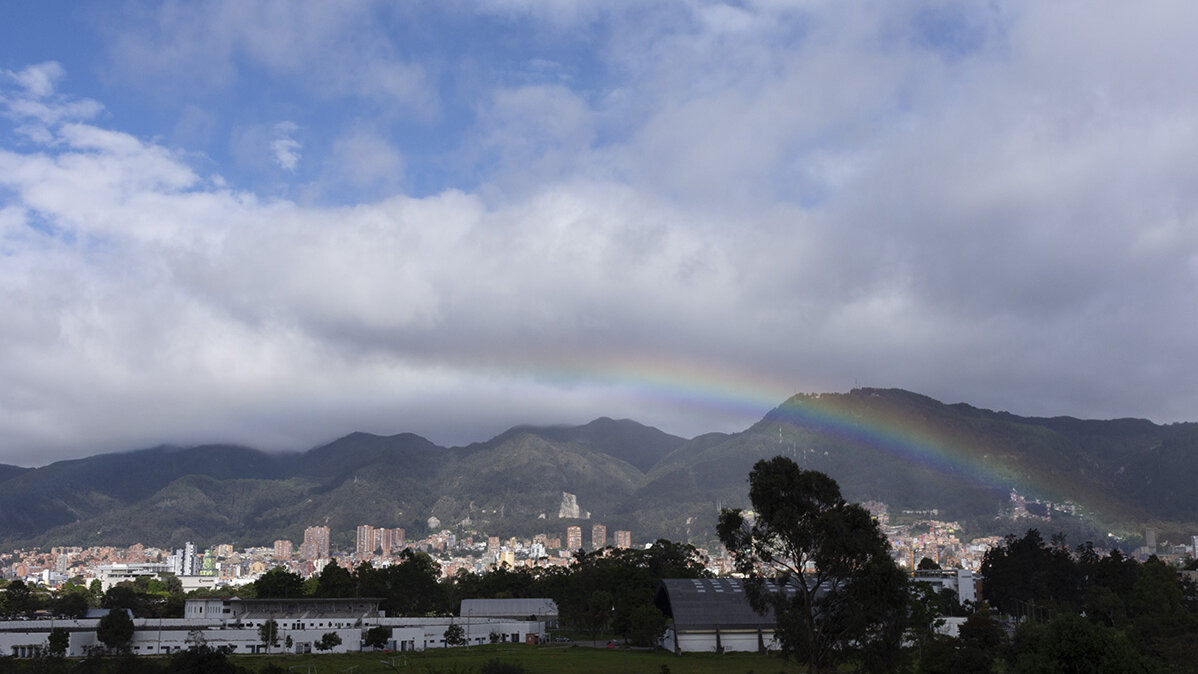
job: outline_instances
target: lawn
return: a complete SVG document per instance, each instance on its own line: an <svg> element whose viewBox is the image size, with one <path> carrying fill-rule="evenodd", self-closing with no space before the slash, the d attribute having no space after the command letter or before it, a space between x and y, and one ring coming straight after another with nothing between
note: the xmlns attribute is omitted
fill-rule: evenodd
<svg viewBox="0 0 1198 674"><path fill-rule="evenodd" d="M415 653L359 653L335 655L306 655L238 656L231 658L235 663L253 671L272 664L293 672L367 674L389 672L412 672L416 674L477 674L484 663L496 659L520 664L530 674L749 674L798 673L805 669L792 662L786 666L779 656L747 653L673 655L662 651L612 649L577 646L518 646L500 644L467 648L436 649Z"/></svg>

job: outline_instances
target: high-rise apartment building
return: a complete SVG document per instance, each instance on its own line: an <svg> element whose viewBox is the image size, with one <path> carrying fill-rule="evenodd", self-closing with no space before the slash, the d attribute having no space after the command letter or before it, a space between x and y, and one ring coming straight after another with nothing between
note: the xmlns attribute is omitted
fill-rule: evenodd
<svg viewBox="0 0 1198 674"><path fill-rule="evenodd" d="M393 528L385 530L387 534L387 543L385 547L385 552L390 555L396 554L404 548L406 543L406 531L402 528Z"/></svg>
<svg viewBox="0 0 1198 674"><path fill-rule="evenodd" d="M631 532L628 530L615 530L614 535L615 540L614 547L621 549L627 549L631 547Z"/></svg>
<svg viewBox="0 0 1198 674"><path fill-rule="evenodd" d="M289 540L279 539L274 542L274 560L287 560L291 559L293 550L293 543Z"/></svg>
<svg viewBox="0 0 1198 674"><path fill-rule="evenodd" d="M196 546L194 542L187 541L183 549L182 566L182 571L181 575L188 576L192 576L199 575L200 568L198 563Z"/></svg>
<svg viewBox="0 0 1198 674"><path fill-rule="evenodd" d="M591 541L593 550L598 550L607 546L607 533L606 526L602 524L595 524L592 528L592 534Z"/></svg>
<svg viewBox="0 0 1198 674"><path fill-rule="evenodd" d="M367 556L372 555L377 547L377 539L375 527L368 525L361 525L357 527L356 546L356 553L361 556Z"/></svg>
<svg viewBox="0 0 1198 674"><path fill-rule="evenodd" d="M306 527L304 535L304 541L301 548L301 556L305 559L311 561L319 559L324 559L329 557L329 528L326 526Z"/></svg>
<svg viewBox="0 0 1198 674"><path fill-rule="evenodd" d="M582 548L582 530L580 526L569 526L566 531L566 548L572 550L577 550Z"/></svg>

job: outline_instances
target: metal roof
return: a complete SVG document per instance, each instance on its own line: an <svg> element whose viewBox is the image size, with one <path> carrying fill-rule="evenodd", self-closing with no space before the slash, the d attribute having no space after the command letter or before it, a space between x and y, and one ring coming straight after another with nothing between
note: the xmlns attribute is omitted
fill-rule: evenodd
<svg viewBox="0 0 1198 674"><path fill-rule="evenodd" d="M465 599L461 602L459 615L463 617L471 616L480 617L525 617L531 615L541 617L558 617L558 609L555 602L551 599L545 598L503 598L501 599Z"/></svg>
<svg viewBox="0 0 1198 674"><path fill-rule="evenodd" d="M654 602L667 616L673 617L676 630L726 628L773 628L775 624L774 612L769 608L764 615L756 612L751 606L745 593L743 580L734 578L717 578L713 579L662 579Z"/></svg>

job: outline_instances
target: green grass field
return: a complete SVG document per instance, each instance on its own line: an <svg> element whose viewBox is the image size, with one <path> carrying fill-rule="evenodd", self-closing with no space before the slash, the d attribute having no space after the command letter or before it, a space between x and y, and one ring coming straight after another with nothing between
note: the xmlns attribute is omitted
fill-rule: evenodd
<svg viewBox="0 0 1198 674"><path fill-rule="evenodd" d="M779 672L796 673L806 670L793 662L785 664L779 656L747 653L673 655L662 651L656 652L576 646L517 646L500 644L468 648L434 649L419 653L358 653L338 655L308 655L234 656L231 661L250 670L259 670L271 663L291 672L372 674L397 671L418 674L477 674L484 663L494 659L520 664L530 674L713 674L775 674Z"/></svg>

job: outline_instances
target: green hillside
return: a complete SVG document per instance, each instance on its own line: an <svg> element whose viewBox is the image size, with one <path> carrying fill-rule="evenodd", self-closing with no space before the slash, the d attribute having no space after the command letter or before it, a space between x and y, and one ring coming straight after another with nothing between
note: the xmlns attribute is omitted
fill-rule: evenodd
<svg viewBox="0 0 1198 674"><path fill-rule="evenodd" d="M267 544L280 537L298 540L304 527L323 523L334 529L333 544L350 547L358 524L405 528L412 537L425 535L431 517L443 527L472 528L494 534L562 533L573 520L558 518L564 492L573 495L592 521L633 530L637 541L659 537L703 543L711 540L719 507L745 505L746 477L755 461L781 453L837 479L848 499L885 501L894 510L932 510L970 525L973 534L1006 533L1011 491L1060 505L1068 501L1080 509L1078 522L1095 530L1137 530L1146 522L1165 530L1192 531L1198 519L1198 500L1192 476L1198 473L1198 423L1159 425L1143 420L1090 421L1066 418L1030 418L939 401L897 389L858 389L845 394L794 395L740 434L706 434L687 441L627 420L600 419L580 427L516 427L488 441L446 449L412 434L385 436L356 433L303 453L274 455L240 447L157 448L0 472L0 539L4 544L178 544L184 540Z"/></svg>

